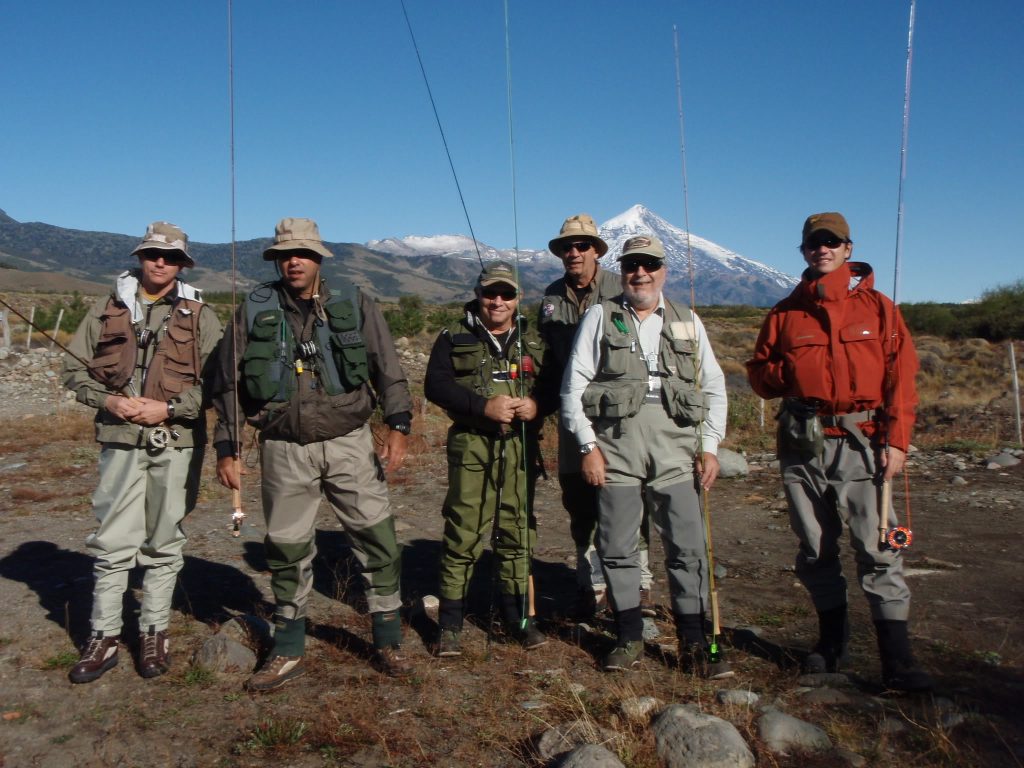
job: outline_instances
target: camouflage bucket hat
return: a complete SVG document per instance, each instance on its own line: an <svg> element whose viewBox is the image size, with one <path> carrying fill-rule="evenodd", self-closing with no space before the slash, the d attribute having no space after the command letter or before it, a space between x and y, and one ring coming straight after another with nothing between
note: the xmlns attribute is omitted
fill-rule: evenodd
<svg viewBox="0 0 1024 768"><path fill-rule="evenodd" d="M806 243L808 239L814 232L823 230L831 233L845 241L850 241L850 227L842 214L837 212L825 212L810 215L805 221L802 232L802 245Z"/></svg>
<svg viewBox="0 0 1024 768"><path fill-rule="evenodd" d="M476 288L480 289L497 284L507 284L519 292L519 287L514 268L509 263L502 261L497 261L489 264L482 270L478 278Z"/></svg>
<svg viewBox="0 0 1024 768"><path fill-rule="evenodd" d="M268 261L275 260L288 251L305 250L315 253L327 259L334 256L323 244L316 222L307 218L293 218L289 217L281 220L275 228L274 244L266 249L263 254L263 258Z"/></svg>
<svg viewBox="0 0 1024 768"><path fill-rule="evenodd" d="M628 256L637 255L648 255L663 260L665 259L664 247L658 238L652 235L636 235L626 240L623 246L623 251L621 255L618 259L620 261Z"/></svg>
<svg viewBox="0 0 1024 768"><path fill-rule="evenodd" d="M564 222L558 236L549 241L549 249L555 256L561 256L560 242L570 240L587 239L593 242L596 248L599 258L605 255L608 250L608 245L600 236L596 224L590 215L584 213L568 217Z"/></svg>
<svg viewBox="0 0 1024 768"><path fill-rule="evenodd" d="M146 232L140 244L132 251L132 255L137 255L143 251L153 249L178 251L184 258L185 266L194 268L195 264L188 251L188 236L181 228L174 224L164 221L157 221L147 226Z"/></svg>

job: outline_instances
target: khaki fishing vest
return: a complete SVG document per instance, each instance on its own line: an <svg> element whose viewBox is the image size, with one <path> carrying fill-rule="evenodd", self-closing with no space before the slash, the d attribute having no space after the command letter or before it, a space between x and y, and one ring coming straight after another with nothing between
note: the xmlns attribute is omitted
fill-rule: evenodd
<svg viewBox="0 0 1024 768"><path fill-rule="evenodd" d="M637 414L647 398L649 373L639 342L634 333L632 318L619 301L602 301L603 323L600 357L595 375L584 391L582 401L585 415L591 420L628 418ZM690 309L681 309L665 298L665 316L659 346L657 375L661 378L661 401L668 414L682 425L695 425L704 419L707 407L706 400L697 385L697 345L694 319Z"/></svg>

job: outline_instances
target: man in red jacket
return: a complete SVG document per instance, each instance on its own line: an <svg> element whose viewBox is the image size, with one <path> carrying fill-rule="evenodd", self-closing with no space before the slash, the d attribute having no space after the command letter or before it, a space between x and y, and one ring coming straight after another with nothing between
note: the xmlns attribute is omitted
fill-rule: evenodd
<svg viewBox="0 0 1024 768"><path fill-rule="evenodd" d="M766 318L747 368L752 389L764 399L780 397L778 456L793 529L801 542L796 560L796 574L810 593L819 618L819 640L803 664L803 672L835 672L848 658L847 590L839 558L839 540L844 522L849 525L861 587L867 597L877 632L884 684L893 690L922 691L930 689L932 680L914 661L908 635L910 592L904 579L901 552L880 541L879 530L892 526L892 520L880 521L883 484L903 470L917 403L914 379L918 364L913 344L897 306L873 287L873 273L869 264L849 261L853 248L849 227L841 213L830 212L811 215L804 224L800 250L808 266L791 295L777 304Z"/></svg>

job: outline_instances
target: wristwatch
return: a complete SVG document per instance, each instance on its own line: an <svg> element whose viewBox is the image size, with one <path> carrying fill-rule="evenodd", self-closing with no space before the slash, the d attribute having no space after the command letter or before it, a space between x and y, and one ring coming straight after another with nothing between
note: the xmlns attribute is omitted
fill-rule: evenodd
<svg viewBox="0 0 1024 768"><path fill-rule="evenodd" d="M173 401L169 400L166 403L168 414L168 419L173 419L175 416L175 406Z"/></svg>
<svg viewBox="0 0 1024 768"><path fill-rule="evenodd" d="M595 448L597 444L594 441L583 444L580 448L580 454L587 455L591 453Z"/></svg>
<svg viewBox="0 0 1024 768"><path fill-rule="evenodd" d="M391 429L400 433L407 436L411 433L411 424L406 422L396 424L390 427Z"/></svg>

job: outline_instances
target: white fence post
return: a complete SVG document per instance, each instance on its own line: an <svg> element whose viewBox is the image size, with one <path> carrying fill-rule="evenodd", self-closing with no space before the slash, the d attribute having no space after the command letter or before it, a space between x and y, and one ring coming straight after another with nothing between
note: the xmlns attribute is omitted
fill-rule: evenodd
<svg viewBox="0 0 1024 768"><path fill-rule="evenodd" d="M58 313L52 337L49 348L53 350L54 346L59 330L64 312L64 308L61 307Z"/></svg>
<svg viewBox="0 0 1024 768"><path fill-rule="evenodd" d="M1015 350L1012 338L1009 342L1009 353L1013 387L1014 400L1016 423L1016 430L1017 444L1020 445L1024 444L1022 439L1021 406L1018 373L1015 358Z"/></svg>
<svg viewBox="0 0 1024 768"><path fill-rule="evenodd" d="M27 330L26 347L26 351L30 350L31 344L31 339L33 328L35 310L35 306L33 305L30 310L29 318L29 322Z"/></svg>

